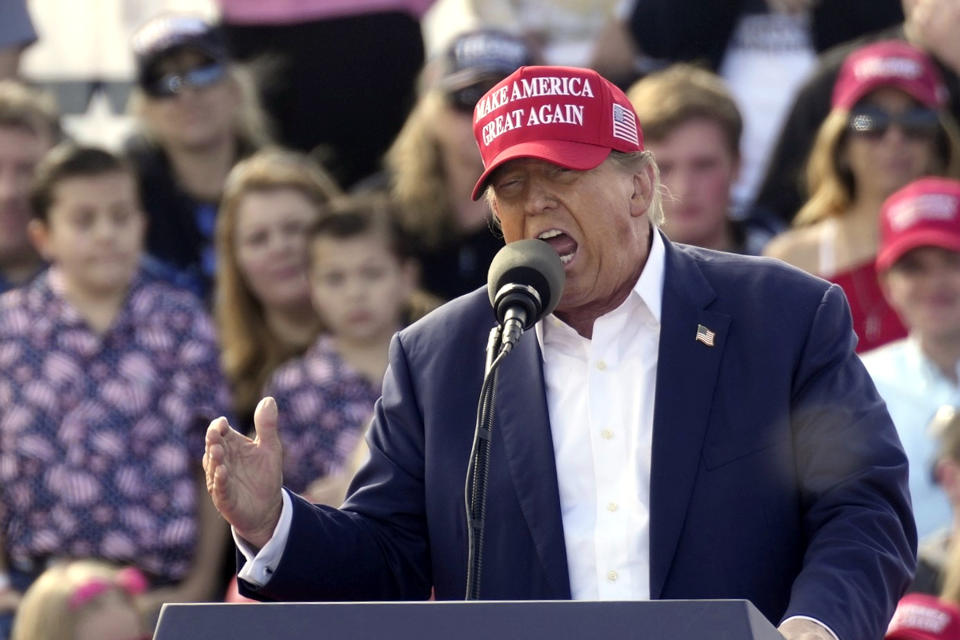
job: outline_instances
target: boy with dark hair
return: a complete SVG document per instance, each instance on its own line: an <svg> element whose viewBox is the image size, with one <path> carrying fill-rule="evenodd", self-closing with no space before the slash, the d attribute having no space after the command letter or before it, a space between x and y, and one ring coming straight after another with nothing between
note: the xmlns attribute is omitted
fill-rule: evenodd
<svg viewBox="0 0 960 640"><path fill-rule="evenodd" d="M214 596L226 530L207 500L198 500L205 488L198 467L205 422L229 408L227 388L218 365L219 354L213 328L197 299L150 277L141 267L145 221L131 168L115 155L96 148L68 145L53 150L38 168L30 199L34 217L29 226L32 241L51 267L27 285L0 297L0 552L0 591L21 591L54 560L87 557L138 566L151 580L146 606L155 611L163 602L202 601Z"/></svg>

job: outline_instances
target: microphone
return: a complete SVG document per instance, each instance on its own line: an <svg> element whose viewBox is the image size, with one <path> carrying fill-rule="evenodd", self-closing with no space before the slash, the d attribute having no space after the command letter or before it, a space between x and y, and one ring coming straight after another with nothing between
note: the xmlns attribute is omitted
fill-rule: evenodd
<svg viewBox="0 0 960 640"><path fill-rule="evenodd" d="M552 312L559 302L565 282L565 273L557 252L546 242L534 238L510 243L501 248L492 260L488 273L488 295L498 321L502 328L503 351L510 351L519 339L523 331L528 329L544 316Z"/></svg>

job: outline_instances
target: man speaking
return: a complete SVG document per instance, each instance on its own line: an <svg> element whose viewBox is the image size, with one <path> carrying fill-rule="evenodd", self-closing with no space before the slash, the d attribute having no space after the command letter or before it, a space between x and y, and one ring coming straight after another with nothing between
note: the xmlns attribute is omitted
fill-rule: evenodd
<svg viewBox="0 0 960 640"><path fill-rule="evenodd" d="M773 260L737 256L673 244L658 231L661 214L658 172L630 103L619 89L591 70L555 67L523 67L489 91L476 107L474 129L485 167L473 197L486 195L507 242L541 238L558 252L567 278L556 310L525 332L499 370L491 449L481 599L607 599L744 598L751 601L790 639L879 639L914 568L916 537L906 486L907 463L888 415L857 356L848 307L840 289ZM216 506L232 526L245 561L238 575L247 593L268 600L390 600L465 597L467 549L463 486L472 442L488 332L496 322L485 291L476 291L446 305L393 338L387 375L369 434L370 460L357 475L342 509L318 507L282 489L277 407L269 397L257 407L255 440L246 439L220 418L210 425L204 459L208 488Z"/></svg>

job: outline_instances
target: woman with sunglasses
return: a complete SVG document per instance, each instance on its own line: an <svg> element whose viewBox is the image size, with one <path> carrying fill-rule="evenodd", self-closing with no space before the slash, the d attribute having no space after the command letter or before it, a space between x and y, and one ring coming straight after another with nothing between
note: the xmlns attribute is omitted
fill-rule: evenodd
<svg viewBox="0 0 960 640"><path fill-rule="evenodd" d="M226 176L235 164L268 142L265 119L250 76L230 59L221 33L213 26L195 14L171 13L160 15L142 25L133 36L132 42L137 64L137 87L130 105L141 129L127 144L127 152L136 167L143 206L149 218L147 247L162 275L207 299L211 291L215 268L213 239L217 207Z"/></svg>
<svg viewBox="0 0 960 640"><path fill-rule="evenodd" d="M427 292L445 300L464 294L486 283L488 264L504 242L489 229L489 208L483 200L476 202L470 198L474 182L483 169L472 131L473 109L480 97L490 88L521 65L536 64L530 49L523 40L498 30L485 29L463 33L453 40L442 57L426 67L424 74L425 89L385 157L391 195L400 208L406 230L419 243L415 253L421 265L421 285Z"/></svg>
<svg viewBox="0 0 960 640"><path fill-rule="evenodd" d="M925 53L903 41L885 41L859 48L845 60L834 86L831 111L819 129L807 166L809 198L793 221L794 228L773 239L764 252L836 283L846 291L859 341L858 352L863 352L906 335L906 330L882 295L874 265L878 244L878 218L883 200L904 185L924 175L958 176L960 169L960 131L954 118L945 110L947 94L935 65Z"/></svg>

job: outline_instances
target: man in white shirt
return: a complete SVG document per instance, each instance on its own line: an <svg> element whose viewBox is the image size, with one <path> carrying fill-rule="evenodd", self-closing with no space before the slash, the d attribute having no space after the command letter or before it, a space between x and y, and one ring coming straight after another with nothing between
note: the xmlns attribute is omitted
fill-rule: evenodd
<svg viewBox="0 0 960 640"><path fill-rule="evenodd" d="M906 462L892 425L857 356L846 303L838 288L774 261L741 257L669 243L656 228L662 218L657 169L626 95L592 70L557 67L522 67L488 92L475 110L474 129L485 167L472 195L486 195L507 242L538 237L555 248L567 279L556 311L523 336L498 372L485 533L485 564L479 596L484 599L615 599L748 598L791 640L880 638L914 568L916 538L906 490ZM463 598L467 557L462 487L471 445L487 336L495 321L483 289L453 301L394 337L390 363L368 438L371 459L358 474L342 509L318 508L281 489L276 403L264 399L256 413L257 440L246 439L220 418L209 426L204 461L210 496L233 528L241 555L241 588L265 600L423 599L433 590L438 600Z"/></svg>

